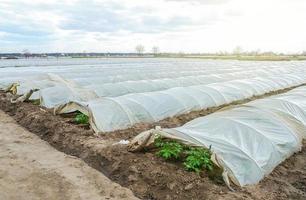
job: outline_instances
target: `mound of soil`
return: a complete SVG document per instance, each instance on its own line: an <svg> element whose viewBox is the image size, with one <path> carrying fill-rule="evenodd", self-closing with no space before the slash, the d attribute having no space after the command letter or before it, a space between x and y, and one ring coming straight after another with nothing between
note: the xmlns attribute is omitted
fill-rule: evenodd
<svg viewBox="0 0 306 200"><path fill-rule="evenodd" d="M128 139L134 136L140 132L148 129L156 125L138 125L132 128L121 131L117 131L112 134L97 136L90 130L87 130L65 122L65 118L59 116L55 116L49 111L29 103L10 104L6 94L0 93L0 108L10 114L19 123L48 142L56 148L70 155L76 156L84 160L89 165L102 172L112 180L132 190L137 197L144 199L175 199L179 200L194 199L302 199L306 199L306 145L305 141L302 151L296 154L276 168L273 173L264 179L259 185L242 188L235 188L235 192L229 191L227 187L222 183L210 179L208 174L204 172L199 175L198 174L185 171L179 164L167 162L157 157L152 152L136 153L128 152L126 146L116 143L123 139ZM158 124L164 127L171 127L179 125L192 118L196 117L200 112L185 117L168 119ZM209 109L201 113L203 114L213 112Z"/></svg>

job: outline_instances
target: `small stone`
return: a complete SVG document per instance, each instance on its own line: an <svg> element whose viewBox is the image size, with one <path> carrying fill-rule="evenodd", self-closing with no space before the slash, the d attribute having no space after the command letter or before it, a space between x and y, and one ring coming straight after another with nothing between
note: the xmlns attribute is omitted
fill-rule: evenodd
<svg viewBox="0 0 306 200"><path fill-rule="evenodd" d="M176 185L176 183L174 182L170 183L168 183L167 186L170 190L173 190Z"/></svg>
<svg viewBox="0 0 306 200"><path fill-rule="evenodd" d="M189 190L193 188L194 187L192 183L188 184L187 187L186 185L184 189L187 190Z"/></svg>
<svg viewBox="0 0 306 200"><path fill-rule="evenodd" d="M138 180L136 176L132 175L129 175L128 177L128 181L133 182L133 181L137 181Z"/></svg>
<svg viewBox="0 0 306 200"><path fill-rule="evenodd" d="M113 172L119 169L120 167L121 162L119 161L118 161L112 164L112 170Z"/></svg>
<svg viewBox="0 0 306 200"><path fill-rule="evenodd" d="M132 165L134 166L132 166L129 168L131 172L138 173L139 173L139 171L136 166Z"/></svg>

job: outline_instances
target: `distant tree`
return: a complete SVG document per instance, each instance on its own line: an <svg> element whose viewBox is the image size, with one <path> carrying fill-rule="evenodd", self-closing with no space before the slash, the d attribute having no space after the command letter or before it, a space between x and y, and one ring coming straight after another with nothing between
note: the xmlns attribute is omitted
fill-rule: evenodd
<svg viewBox="0 0 306 200"><path fill-rule="evenodd" d="M241 46L238 46L234 48L233 53L233 54L238 56L242 54L243 52L243 50Z"/></svg>
<svg viewBox="0 0 306 200"><path fill-rule="evenodd" d="M225 51L220 51L216 53L216 55L221 56L227 56L229 53Z"/></svg>
<svg viewBox="0 0 306 200"><path fill-rule="evenodd" d="M155 46L153 46L152 48L152 52L156 57L157 53L158 55L160 51L159 47Z"/></svg>
<svg viewBox="0 0 306 200"><path fill-rule="evenodd" d="M31 55L30 51L28 49L24 49L22 52L22 53L26 59L27 58L31 56Z"/></svg>
<svg viewBox="0 0 306 200"><path fill-rule="evenodd" d="M258 56L262 53L260 53L260 49L256 49L258 50L255 50L248 52L248 55L253 56Z"/></svg>
<svg viewBox="0 0 306 200"><path fill-rule="evenodd" d="M306 51L303 51L302 54L304 56L306 56Z"/></svg>
<svg viewBox="0 0 306 200"><path fill-rule="evenodd" d="M182 51L178 52L178 54L179 57L184 57L185 55L186 54Z"/></svg>
<svg viewBox="0 0 306 200"><path fill-rule="evenodd" d="M139 44L139 45L136 46L135 49L138 55L142 55L144 53L145 49L145 47L144 46Z"/></svg>
<svg viewBox="0 0 306 200"><path fill-rule="evenodd" d="M267 56L273 56L278 55L274 52L270 51L265 51L267 52L263 52L262 55Z"/></svg>

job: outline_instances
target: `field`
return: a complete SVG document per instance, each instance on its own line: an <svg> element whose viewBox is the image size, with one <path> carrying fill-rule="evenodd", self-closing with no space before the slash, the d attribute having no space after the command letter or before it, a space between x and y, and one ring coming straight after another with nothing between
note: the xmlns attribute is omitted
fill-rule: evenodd
<svg viewBox="0 0 306 200"><path fill-rule="evenodd" d="M306 129L306 62L302 61L250 61L154 58L127 58L123 59L80 59L22 60L0 61L0 85L1 91L0 108L11 116L22 126L34 133L60 151L80 158L90 166L108 177L113 181L132 191L135 196L142 199L306 199L306 173L305 147ZM201 166L196 172L186 170L186 157L190 149L210 151L209 162L213 167L212 171ZM188 150L176 158L165 159L159 151L163 150L174 156L172 144ZM161 147L153 143L157 136L162 137Z"/></svg>
<svg viewBox="0 0 306 200"><path fill-rule="evenodd" d="M259 55L255 56L241 55L229 55L227 56L187 56L185 57L194 58L208 59L227 60L231 60L250 61L291 61L306 60L306 56L304 55L289 56L287 55L282 56L280 55Z"/></svg>

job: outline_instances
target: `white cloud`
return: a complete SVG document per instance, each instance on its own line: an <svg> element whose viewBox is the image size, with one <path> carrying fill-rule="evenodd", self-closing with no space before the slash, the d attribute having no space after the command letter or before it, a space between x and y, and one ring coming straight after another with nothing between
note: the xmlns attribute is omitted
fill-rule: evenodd
<svg viewBox="0 0 306 200"><path fill-rule="evenodd" d="M87 52L92 51L103 52L107 51L126 52L132 52L136 44L143 43L149 50L154 45L158 45L162 51L180 52L210 52L222 50L231 51L235 46L239 45L248 50L257 49L287 52L294 52L306 50L306 0L256 0L156 0L152 1L134 0L33 0L29 1L19 0L0 0L0 52L8 52L21 51L24 47L39 52L61 51L74 52L86 50Z"/></svg>

